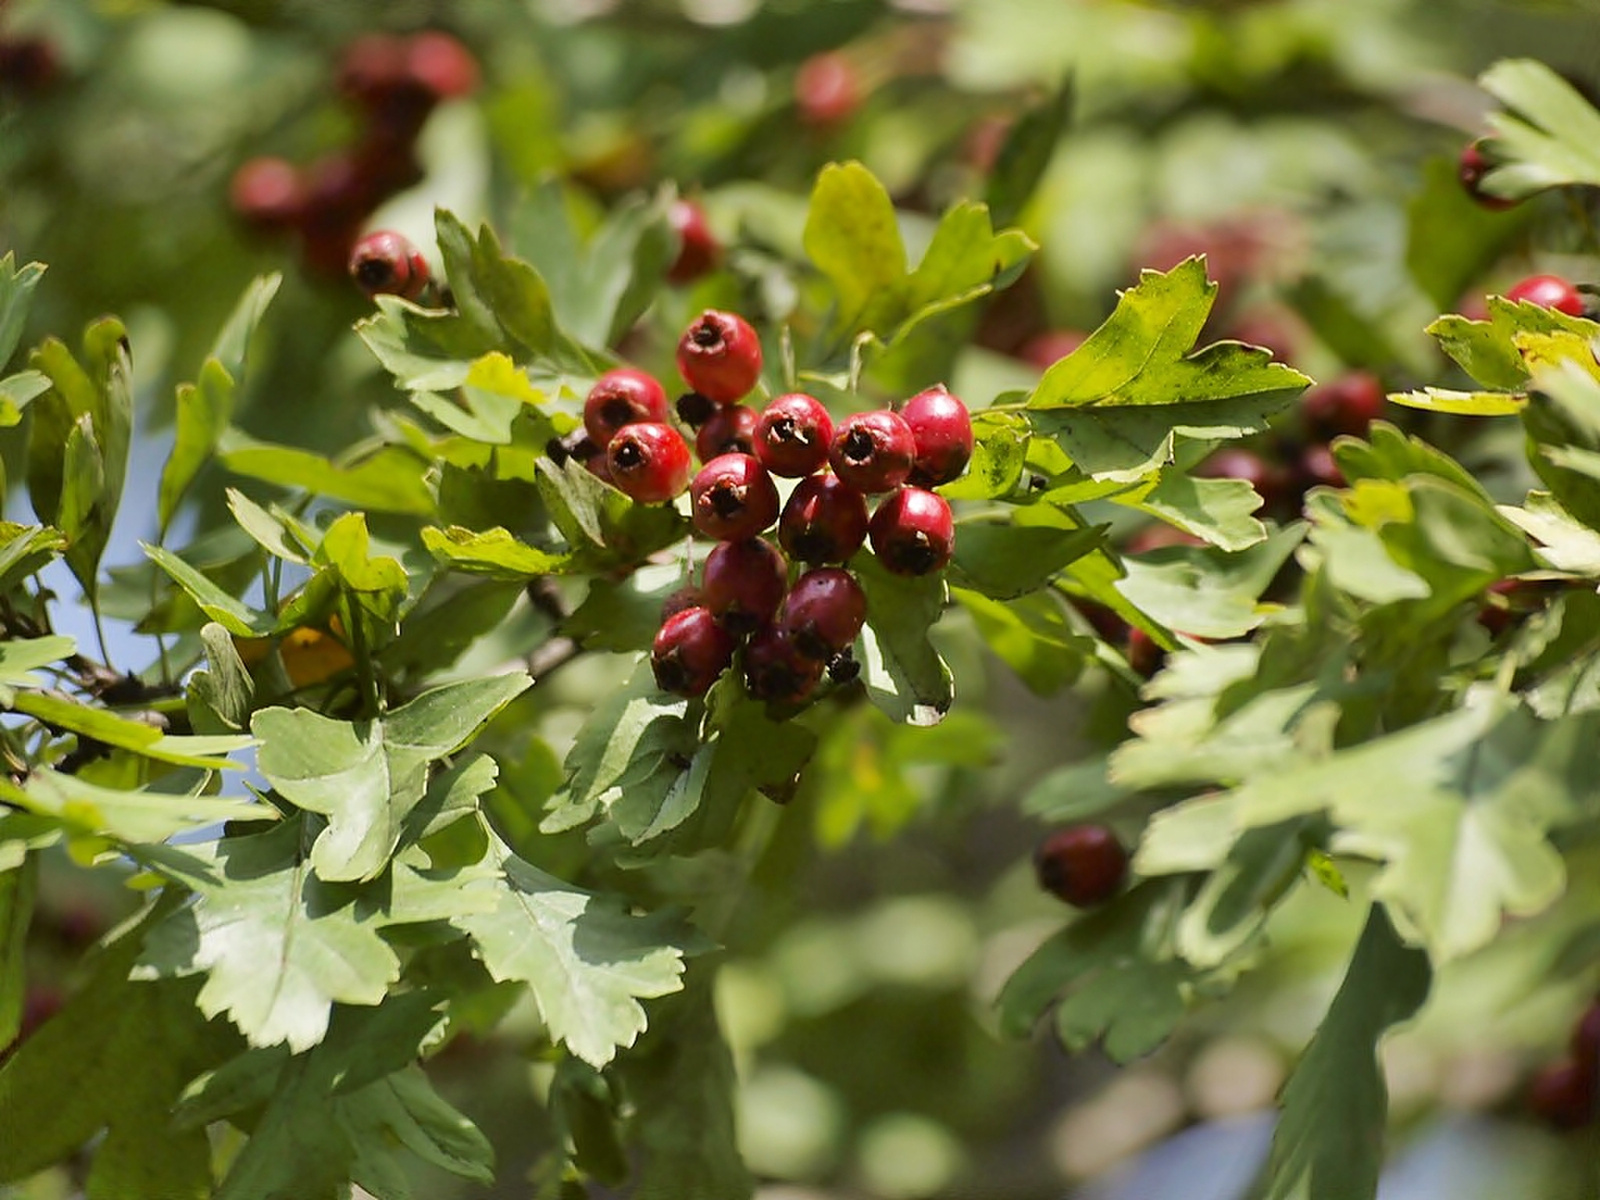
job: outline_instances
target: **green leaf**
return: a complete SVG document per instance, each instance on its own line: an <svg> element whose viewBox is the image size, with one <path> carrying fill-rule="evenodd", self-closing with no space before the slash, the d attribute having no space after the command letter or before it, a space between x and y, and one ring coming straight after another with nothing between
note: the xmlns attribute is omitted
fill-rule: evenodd
<svg viewBox="0 0 1600 1200"><path fill-rule="evenodd" d="M398 635L380 653L381 662L387 671L406 671L420 677L451 667L467 650L492 633L510 615L524 591L517 583L487 582L456 586L453 581L436 585L406 615Z"/></svg>
<svg viewBox="0 0 1600 1200"><path fill-rule="evenodd" d="M1493 392L1467 392L1428 387L1417 391L1390 394L1388 398L1391 402L1410 408L1453 415L1484 416L1506 416L1519 414L1527 403L1527 396L1517 393Z"/></svg>
<svg viewBox="0 0 1600 1200"><path fill-rule="evenodd" d="M1040 589L1069 564L1103 545L1107 527L1084 527L1070 514L1046 503L1014 510L1010 521L969 519L958 523L954 554L955 580L995 599L1012 599Z"/></svg>
<svg viewBox="0 0 1600 1200"><path fill-rule="evenodd" d="M1426 330L1447 354L1472 378L1487 388L1519 392L1526 387L1531 369L1519 340L1529 335L1547 335L1560 339L1573 356L1588 355L1588 346L1600 333L1600 324L1525 301L1512 301L1498 295L1487 298L1488 320L1480 321L1453 314L1438 317Z"/></svg>
<svg viewBox="0 0 1600 1200"><path fill-rule="evenodd" d="M1431 977L1426 954L1399 941L1381 905L1373 906L1343 982L1324 1020L1285 1086L1268 1169L1267 1200L1286 1200L1303 1195L1308 1200L1370 1200L1377 1192L1387 1114L1387 1091L1376 1048L1387 1029L1414 1016L1426 998Z"/></svg>
<svg viewBox="0 0 1600 1200"><path fill-rule="evenodd" d="M549 358L563 352L578 353L556 325L549 291L541 275L528 263L505 255L492 228L481 225L476 240L456 216L440 208L435 213L436 234L456 308L462 320L486 342L485 350L504 350L520 361L532 358Z"/></svg>
<svg viewBox="0 0 1600 1200"><path fill-rule="evenodd" d="M1515 200L1545 188L1574 184L1600 186L1600 115L1582 94L1546 64L1530 59L1509 59L1498 62L1478 78L1481 86L1505 106L1505 111L1489 113L1488 122L1494 133L1490 157L1511 160L1486 175L1482 185L1488 194Z"/></svg>
<svg viewBox="0 0 1600 1200"><path fill-rule="evenodd" d="M244 374L250 342L282 284L282 274L274 272L254 279L247 287L224 324L212 346L208 357L216 361L233 380L242 381Z"/></svg>
<svg viewBox="0 0 1600 1200"><path fill-rule="evenodd" d="M24 853L20 864L0 870L0 1045L10 1046L20 1032L24 1008L28 959L27 942L37 892L39 859L36 855Z"/></svg>
<svg viewBox="0 0 1600 1200"><path fill-rule="evenodd" d="M248 723L255 692L254 682L227 630L217 623L209 623L202 628L200 636L209 669L196 671L190 676L187 687L188 709L192 724L201 733L236 733L244 729Z"/></svg>
<svg viewBox="0 0 1600 1200"><path fill-rule="evenodd" d="M954 701L953 678L949 668L929 641L929 632L942 614L948 593L942 574L914 577L893 575L880 566L874 556L857 556L851 565L868 599L868 621L862 633L862 679L872 702L892 718L918 725L938 724Z"/></svg>
<svg viewBox="0 0 1600 1200"><path fill-rule="evenodd" d="M1008 285L1021 271L1037 246L1018 229L995 233L987 207L969 201L953 205L942 216L924 255L898 290L904 295L892 317L898 319L892 341L899 344L922 322Z"/></svg>
<svg viewBox="0 0 1600 1200"><path fill-rule="evenodd" d="M195 568L165 548L140 543L144 553L178 584L209 618L238 637L258 637L278 632L279 621L269 614L255 610L220 587Z"/></svg>
<svg viewBox="0 0 1600 1200"><path fill-rule="evenodd" d="M1538 378L1539 384L1522 416L1528 436L1528 458L1533 469L1568 513L1590 528L1600 530L1600 386L1587 371L1576 367L1542 371Z"/></svg>
<svg viewBox="0 0 1600 1200"><path fill-rule="evenodd" d="M9 251L0 260L0 370L6 366L15 352L24 332L31 307L33 293L46 270L45 265L35 262L16 268L14 254Z"/></svg>
<svg viewBox="0 0 1600 1200"><path fill-rule="evenodd" d="M12 427L21 422L23 408L50 389L50 379L40 372L28 370L0 379L0 427Z"/></svg>
<svg viewBox="0 0 1600 1200"><path fill-rule="evenodd" d="M988 648L1017 674L1029 690L1040 696L1052 695L1078 678L1086 661L1094 654L1093 640L1076 634L1068 621L1058 594L1053 591L1034 593L1004 603L972 590L953 586L951 596L969 613L976 629Z"/></svg>
<svg viewBox="0 0 1600 1200"><path fill-rule="evenodd" d="M561 625L562 633L587 648L620 652L648 650L660 626L662 607L669 596L684 585L682 573L675 569L665 572L651 568L629 574L625 579L615 581L600 577L591 578L585 598Z"/></svg>
<svg viewBox="0 0 1600 1200"><path fill-rule="evenodd" d="M1547 565L1555 569L1582 575L1600 576L1600 533L1577 521L1547 492L1531 491L1521 509L1510 505L1497 506L1497 512L1538 543L1535 553Z"/></svg>
<svg viewBox="0 0 1600 1200"><path fill-rule="evenodd" d="M232 472L283 487L300 489L358 507L383 512L423 516L432 514L435 502L423 478L425 464L406 449L398 446L386 446L348 466L338 465L313 452L258 441L231 429L222 441L221 463Z"/></svg>
<svg viewBox="0 0 1600 1200"><path fill-rule="evenodd" d="M94 838L109 837L129 846L158 843L179 833L205 828L229 820L260 820L273 818L276 811L255 801L238 800L200 794L176 794L142 789L126 790L105 787L42 767L33 770L22 787L0 777L0 798L27 811L54 818L77 835Z"/></svg>
<svg viewBox="0 0 1600 1200"><path fill-rule="evenodd" d="M457 526L442 528L427 526L421 532L422 542L437 561L453 569L501 580L521 582L551 574L563 574L573 568L572 554L555 554L524 544L502 526L481 533Z"/></svg>
<svg viewBox="0 0 1600 1200"><path fill-rule="evenodd" d="M883 329L877 310L892 303L907 273L906 254L893 204L883 185L859 162L826 165L818 175L811 196L804 236L804 249L814 264L834 284L838 307L836 324L848 333L863 329Z"/></svg>
<svg viewBox="0 0 1600 1200"><path fill-rule="evenodd" d="M1054 824L1075 822L1098 816L1127 799L1131 793L1111 781L1104 757L1097 757L1087 761L1057 768L1043 777L1024 795L1020 806L1023 813Z"/></svg>
<svg viewBox="0 0 1600 1200"><path fill-rule="evenodd" d="M1462 185L1457 158L1441 156L1424 163L1422 183L1407 205L1406 266L1412 278L1439 310L1452 308L1474 283L1485 277L1514 239L1525 230L1528 218L1527 210L1494 211L1475 200ZM1374 361L1360 358L1346 361Z"/></svg>
<svg viewBox="0 0 1600 1200"><path fill-rule="evenodd" d="M13 688L35 688L41 685L40 678L32 673L36 669L69 657L76 652L76 640L66 636L47 636L34 638L0 641L0 703L13 708Z"/></svg>
<svg viewBox="0 0 1600 1200"><path fill-rule="evenodd" d="M1223 639L1242 636L1260 625L1268 613L1260 598L1305 535L1306 527L1297 523L1245 550L1234 554L1210 548L1164 547L1139 558L1123 560L1127 576L1118 586L1120 594L1162 625L1194 636Z"/></svg>
<svg viewBox="0 0 1600 1200"><path fill-rule="evenodd" d="M206 359L196 383L179 385L176 396L176 429L173 449L161 473L158 495L158 520L160 532L164 535L183 497L201 469L214 453L231 419L234 404L235 382L217 359Z"/></svg>
<svg viewBox="0 0 1600 1200"><path fill-rule="evenodd" d="M1022 477L1031 430L1027 417L1019 413L980 410L973 414L974 452L964 476L937 489L947 499L992 499L1008 495L1016 489Z"/></svg>
<svg viewBox="0 0 1600 1200"><path fill-rule="evenodd" d="M274 506L270 509L263 508L237 489L227 488L226 493L228 507L238 525L256 542L275 557L301 565L309 565L313 551L320 541L303 523Z"/></svg>
<svg viewBox="0 0 1600 1200"><path fill-rule="evenodd" d="M1247 481L1238 479L1195 477L1176 470L1163 470L1152 487L1118 498L1118 502L1130 505L1159 518L1224 550L1239 551L1264 542L1268 530L1252 515L1264 502Z"/></svg>
<svg viewBox="0 0 1600 1200"><path fill-rule="evenodd" d="M671 504L639 504L595 477L578 462L569 460L559 467L545 458L538 463L537 487L552 520L571 546L571 569L597 574L621 565L637 565L650 555L680 541L688 533L689 523Z"/></svg>
<svg viewBox="0 0 1600 1200"><path fill-rule="evenodd" d="M1071 123L1075 94L1072 77L1068 76L1050 96L1027 110L1011 126L986 181L985 200L996 224L1005 225L1017 221L1039 185L1060 141Z"/></svg>
<svg viewBox="0 0 1600 1200"><path fill-rule="evenodd" d="M58 530L48 526L26 526L0 520L0 593L8 592L25 579L41 570L65 548L65 536Z"/></svg>

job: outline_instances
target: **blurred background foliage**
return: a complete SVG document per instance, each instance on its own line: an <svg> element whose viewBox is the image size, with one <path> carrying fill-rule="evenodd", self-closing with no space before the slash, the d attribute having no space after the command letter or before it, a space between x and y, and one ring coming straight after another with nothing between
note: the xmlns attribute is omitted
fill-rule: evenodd
<svg viewBox="0 0 1600 1200"><path fill-rule="evenodd" d="M1455 184L1455 157L1487 109L1471 77L1502 56L1540 57L1591 94L1600 86L1600 5L1481 0L659 0L8 0L0 5L0 39L49 52L9 55L0 74L0 249L50 264L29 333L68 336L100 312L118 311L133 331L140 444L109 564L132 568L154 527L154 491L177 380L190 378L228 308L255 274L287 273L235 419L255 435L333 453L364 435L400 397L349 328L371 305L313 243L251 231L230 208L230 181L252 156L334 166L358 137L358 117L335 83L347 47L370 32L447 29L477 56L482 86L431 111L416 143L415 179L364 218L431 248L434 205L494 224L513 250L538 263L518 215L555 194L580 233L611 209L668 185L700 202L726 252L724 268L662 300L664 329L710 303L781 316L792 307L807 193L823 163L857 157L888 185L914 239L919 218L984 194L1008 129L1070 88L1071 118L1033 198L1013 217L1042 247L1020 283L918 359L976 405L1033 379L1078 334L1099 322L1138 270L1204 251L1223 291L1210 334L1266 344L1319 379L1365 368L1394 389L1451 378L1422 326L1537 268L1584 273L1596 248L1591 214L1552 193L1500 215L1473 207ZM1091 1053L1068 1057L1052 1040L1002 1041L988 1006L999 981L1062 917L1034 885L1026 857L1044 830L1017 803L1048 772L1120 736L1135 697L1122 680L1056 663L1016 676L980 656L965 615L953 609L940 627L963 705L937 733L895 726L869 709L831 735L801 797L770 814L780 834L748 889L729 896L718 1001L737 1057L742 1149L773 1200L819 1196L1057 1198L1081 1183L1099 1200L1243 1197L1264 1151L1272 1096L1331 992L1361 911L1306 888L1275 918L1270 963L1143 1065L1115 1073ZM1442 978L1425 1021L1391 1041L1387 1064L1404 1137L1383 1198L1556 1195L1562 1143L1518 1116L1518 1082L1560 1039L1578 984L1516 992L1537 971L1512 934ZM435 1060L440 1085L502 1147L519 1147L497 1195L525 1195L556 1137L547 1104L555 1068L519 1054L516 1014L494 1033ZM564 738L615 676L604 666L568 672L527 712L550 743L494 746L522 812L554 790ZM42 894L37 978L120 915L125 897L76 891L63 870ZM1521 495L1520 454L1490 422L1467 429L1407 414L1500 490ZM200 487L184 536L202 535L223 517L220 472ZM643 338L622 351L665 376L670 347ZM137 668L150 647L119 631L116 656ZM465 1184L441 1178L431 1196L468 1195ZM64 1195L53 1177L25 1194Z"/></svg>

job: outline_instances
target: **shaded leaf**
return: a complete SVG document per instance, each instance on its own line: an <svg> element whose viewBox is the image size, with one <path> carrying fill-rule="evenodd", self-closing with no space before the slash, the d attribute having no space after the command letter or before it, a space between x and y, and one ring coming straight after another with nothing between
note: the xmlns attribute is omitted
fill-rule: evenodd
<svg viewBox="0 0 1600 1200"><path fill-rule="evenodd" d="M942 574L914 577L892 575L872 556L858 555L851 565L868 599L867 623L862 633L861 678L873 703L894 719L918 725L938 724L954 701L953 675L929 640L929 632L942 614L948 593Z"/></svg>

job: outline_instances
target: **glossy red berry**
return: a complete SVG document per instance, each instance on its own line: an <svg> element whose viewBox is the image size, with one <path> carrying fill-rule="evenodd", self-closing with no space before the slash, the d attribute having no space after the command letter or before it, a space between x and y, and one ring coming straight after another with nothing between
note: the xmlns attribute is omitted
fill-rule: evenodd
<svg viewBox="0 0 1600 1200"><path fill-rule="evenodd" d="M693 585L685 585L675 590L666 597L662 604L659 621L664 624L672 617L678 613L694 607L705 607L704 598L700 589Z"/></svg>
<svg viewBox="0 0 1600 1200"><path fill-rule="evenodd" d="M642 503L658 503L668 501L681 494L687 486L692 468L690 451L681 434L670 426L652 421L625 425L608 443L605 459L612 484L633 499Z"/></svg>
<svg viewBox="0 0 1600 1200"><path fill-rule="evenodd" d="M289 228L300 221L307 197L306 183L299 168L280 157L257 157L244 162L232 176L229 192L231 205L235 213L246 222L260 229L273 230Z"/></svg>
<svg viewBox="0 0 1600 1200"><path fill-rule="evenodd" d="M1210 456L1193 469L1193 475L1203 478L1241 479L1249 483L1263 498L1267 505L1275 506L1288 500L1293 486L1288 470L1269 462L1260 455L1241 447L1226 447Z"/></svg>
<svg viewBox="0 0 1600 1200"><path fill-rule="evenodd" d="M434 96L444 100L470 95L479 85L479 68L477 58L465 45L452 35L437 30L419 32L408 39L405 46L405 70L410 79Z"/></svg>
<svg viewBox="0 0 1600 1200"><path fill-rule="evenodd" d="M1584 300L1581 294L1569 281L1559 276L1548 274L1542 274L1525 278L1506 292L1506 299L1520 301L1559 311L1575 317L1583 316L1585 312Z"/></svg>
<svg viewBox="0 0 1600 1200"><path fill-rule="evenodd" d="M55 44L45 38L36 36L0 37L0 89L25 97L35 95L46 90L56 83L61 74L61 60Z"/></svg>
<svg viewBox="0 0 1600 1200"><path fill-rule="evenodd" d="M657 633L652 646L651 665L658 687L670 693L690 697L703 695L722 672L731 665L735 644L733 636L718 623L710 611L702 607L692 607L669 616Z"/></svg>
<svg viewBox="0 0 1600 1200"><path fill-rule="evenodd" d="M748 405L721 405L699 427L696 437L696 450L701 462L707 462L723 453L754 454L758 413Z"/></svg>
<svg viewBox="0 0 1600 1200"><path fill-rule="evenodd" d="M778 539L785 552L794 560L813 564L846 562L864 543L868 534L869 516L864 496L831 473L822 473L802 479L793 490L783 508L778 527Z"/></svg>
<svg viewBox="0 0 1600 1200"><path fill-rule="evenodd" d="M1103 825L1083 824L1060 830L1048 837L1037 849L1034 862L1039 886L1074 907L1090 907L1112 899L1126 878L1128 860L1126 852L1112 831Z"/></svg>
<svg viewBox="0 0 1600 1200"><path fill-rule="evenodd" d="M973 453L974 439L970 415L965 404L941 385L927 389L910 398L900 409L899 414L911 429L915 448L915 455L910 481L920 486L931 487L950 482L962 475Z"/></svg>
<svg viewBox="0 0 1600 1200"><path fill-rule="evenodd" d="M819 470L827 463L833 431L832 421L825 407L815 397L802 393L789 393L775 398L760 414L755 437L755 455L772 474L788 478L804 478Z"/></svg>
<svg viewBox="0 0 1600 1200"><path fill-rule="evenodd" d="M781 554L766 541L757 538L734 542L722 541L712 548L705 561L701 589L705 605L735 636L743 636L771 623L783 599L787 580L787 566Z"/></svg>
<svg viewBox="0 0 1600 1200"><path fill-rule="evenodd" d="M873 550L884 567L895 574L914 576L925 575L943 568L952 556L954 539L953 518L948 503L936 493L910 486L900 489L880 503L869 524L869 534Z"/></svg>
<svg viewBox="0 0 1600 1200"><path fill-rule="evenodd" d="M344 49L337 74L337 87L344 96L358 104L369 109L381 104L407 81L407 38L382 32L357 37Z"/></svg>
<svg viewBox="0 0 1600 1200"><path fill-rule="evenodd" d="M691 388L719 404L735 403L752 390L759 379L763 360L761 344L753 328L736 314L707 309L686 329L679 341L676 358L680 373Z"/></svg>
<svg viewBox="0 0 1600 1200"><path fill-rule="evenodd" d="M1343 487L1345 479L1329 446L1323 442L1306 446L1296 464L1296 474L1301 490L1316 486Z"/></svg>
<svg viewBox="0 0 1600 1200"><path fill-rule="evenodd" d="M836 425L828 458L836 475L848 485L865 494L873 494L891 491L906 481L914 465L916 449L911 428L899 414L885 409L850 415Z"/></svg>
<svg viewBox="0 0 1600 1200"><path fill-rule="evenodd" d="M404 236L391 231L377 231L363 236L352 249L349 261L350 274L357 284L369 297L381 294L392 294L413 300L421 296L430 281L430 270L422 252Z"/></svg>
<svg viewBox="0 0 1600 1200"><path fill-rule="evenodd" d="M586 396L583 411L584 426L588 435L597 445L606 446L624 426L642 422L665 424L668 418L668 404L666 394L660 383L644 372L633 368L624 367L605 372L596 381Z"/></svg>
<svg viewBox="0 0 1600 1200"><path fill-rule="evenodd" d="M1556 1128L1570 1130L1585 1126L1595 1117L1596 1075L1572 1060L1562 1060L1548 1065L1539 1071L1530 1082L1526 1095L1526 1103L1532 1113Z"/></svg>
<svg viewBox="0 0 1600 1200"><path fill-rule="evenodd" d="M795 96L798 114L802 123L819 128L832 127L846 122L859 109L862 99L862 88L857 70L846 56L835 50L812 55L801 63L795 78Z"/></svg>
<svg viewBox="0 0 1600 1200"><path fill-rule="evenodd" d="M729 453L715 457L696 474L690 485L692 520L697 530L706 537L721 540L737 541L755 537L775 522L779 511L778 493L770 476L752 455Z"/></svg>
<svg viewBox="0 0 1600 1200"><path fill-rule="evenodd" d="M1125 652L1130 669L1143 678L1149 679L1159 671L1166 658L1166 652L1144 629L1130 625L1127 630Z"/></svg>
<svg viewBox="0 0 1600 1200"><path fill-rule="evenodd" d="M717 264L721 256L721 245L709 227L703 209L694 201L679 197L669 208L668 221L680 240L678 254L666 272L668 281L675 284L689 283L711 271Z"/></svg>
<svg viewBox="0 0 1600 1200"><path fill-rule="evenodd" d="M852 645L864 625L867 611L867 598L859 584L848 571L837 567L820 567L807 572L799 578L784 599L776 624L802 655L826 663Z"/></svg>
<svg viewBox="0 0 1600 1200"><path fill-rule="evenodd" d="M1458 160L1458 177L1467 194L1481 206L1492 211L1502 211L1513 207L1517 201L1492 195L1481 188L1483 179L1495 165L1485 153L1482 138L1464 145Z"/></svg>
<svg viewBox="0 0 1600 1200"><path fill-rule="evenodd" d="M1574 1026L1570 1041L1570 1048L1574 1061L1580 1068L1600 1078L1600 999L1591 1002Z"/></svg>
<svg viewBox="0 0 1600 1200"><path fill-rule="evenodd" d="M756 633L745 646L743 661L746 689L751 697L758 700L785 703L799 702L810 694L821 680L825 664L802 654L789 638L777 627L769 627Z"/></svg>
<svg viewBox="0 0 1600 1200"><path fill-rule="evenodd" d="M1325 440L1340 434L1359 436L1366 434L1371 422L1382 416L1386 399L1382 383L1376 375L1365 371L1351 371L1309 391L1302 397L1302 412L1310 430Z"/></svg>

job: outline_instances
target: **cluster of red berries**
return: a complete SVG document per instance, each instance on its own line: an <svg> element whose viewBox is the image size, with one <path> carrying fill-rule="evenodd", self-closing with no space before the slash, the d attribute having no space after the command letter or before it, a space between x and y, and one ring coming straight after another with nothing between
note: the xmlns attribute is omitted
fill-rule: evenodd
<svg viewBox="0 0 1600 1200"><path fill-rule="evenodd" d="M670 420L665 390L653 377L629 367L603 374L585 398L583 437L551 452L581 457L590 469L639 503L662 503L688 492L694 529L717 543L706 557L700 582L670 597L651 653L657 684L676 695L701 696L732 663L742 641L743 678L752 697L797 703L812 692L826 670L843 680L855 671L849 652L865 621L868 603L860 584L843 565L867 542L885 569L900 575L923 575L943 569L953 553L954 531L950 505L932 489L961 475L973 451L972 427L966 405L940 386L923 391L897 408L855 414L835 422L819 399L802 393L781 394L759 411L740 402L756 388L762 366L761 343L752 327L736 314L707 309L687 327L677 346L677 366L691 390L677 400L676 415L693 433L695 454L703 465L694 473L688 440ZM774 478L798 480L783 501ZM883 496L869 515L868 496ZM776 525L776 545L762 537ZM800 572L791 584L791 562Z"/></svg>
<svg viewBox="0 0 1600 1200"><path fill-rule="evenodd" d="M1597 1093L1600 1089L1600 998L1589 1005L1573 1027L1569 1044L1570 1056L1547 1065L1534 1076L1526 1093L1526 1103L1533 1114L1561 1129L1576 1129L1590 1124L1596 1116Z"/></svg>
<svg viewBox="0 0 1600 1200"><path fill-rule="evenodd" d="M1112 829L1100 824L1079 824L1056 831L1040 844L1034 855L1035 874L1040 887L1063 901L1076 907L1090 907L1109 901L1121 888L1127 876L1128 858L1126 851Z"/></svg>
<svg viewBox="0 0 1600 1200"><path fill-rule="evenodd" d="M478 83L478 61L460 41L445 32L430 30L407 36L374 33L357 39L345 50L338 75L338 89L361 115L361 132L354 144L301 167L279 157L256 157L244 163L233 175L230 192L233 208L248 224L265 231L298 233L306 266L326 275L345 271L359 228L379 203L423 178L414 146L425 120L439 102L471 93Z"/></svg>

